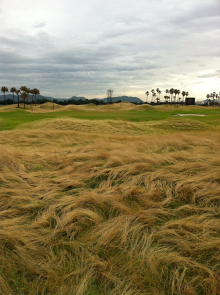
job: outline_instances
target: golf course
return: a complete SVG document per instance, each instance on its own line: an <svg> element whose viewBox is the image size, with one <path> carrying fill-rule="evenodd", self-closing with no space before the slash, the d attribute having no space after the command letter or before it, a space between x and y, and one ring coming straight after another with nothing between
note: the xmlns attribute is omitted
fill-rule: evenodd
<svg viewBox="0 0 220 295"><path fill-rule="evenodd" d="M138 105L123 102L96 106L95 104L62 106L49 102L35 106L20 104L19 108L14 104L0 107L0 295L184 295L218 295L220 288L220 107L150 105L146 104Z"/></svg>

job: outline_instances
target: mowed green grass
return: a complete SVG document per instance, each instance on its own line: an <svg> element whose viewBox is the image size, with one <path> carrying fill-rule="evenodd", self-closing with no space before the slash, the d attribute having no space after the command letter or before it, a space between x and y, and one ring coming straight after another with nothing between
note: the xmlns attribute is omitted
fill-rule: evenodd
<svg viewBox="0 0 220 295"><path fill-rule="evenodd" d="M43 113L33 113L20 109L16 109L12 112L1 112L1 106L0 109L0 130L12 130L22 124L27 123L34 121L43 119L64 118L72 118L92 120L121 120L134 122L138 122L145 121L145 122L158 120L173 119L175 114L200 114L207 115L204 117L180 117L183 121L185 118L199 121L207 124L214 125L220 125L220 108L216 107L216 109L206 108L202 107L199 109L191 109L189 106L189 110L181 110L181 107L175 107L171 108L167 111L159 110L155 108L148 109L145 111L129 110L131 111L112 111L108 112L92 111L62 111Z"/></svg>

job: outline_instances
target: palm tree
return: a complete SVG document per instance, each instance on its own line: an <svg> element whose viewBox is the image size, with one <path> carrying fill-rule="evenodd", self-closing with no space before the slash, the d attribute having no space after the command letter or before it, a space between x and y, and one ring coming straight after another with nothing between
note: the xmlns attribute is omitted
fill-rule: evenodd
<svg viewBox="0 0 220 295"><path fill-rule="evenodd" d="M213 94L213 106L215 106L215 99L216 93L215 92L211 93Z"/></svg>
<svg viewBox="0 0 220 295"><path fill-rule="evenodd" d="M30 91L31 93L31 89L29 88L27 88L26 91L27 95L28 93L27 102L28 102Z"/></svg>
<svg viewBox="0 0 220 295"><path fill-rule="evenodd" d="M148 90L145 94L147 95L147 100L148 102L148 98L149 92Z"/></svg>
<svg viewBox="0 0 220 295"><path fill-rule="evenodd" d="M168 102L168 95L167 94L169 94L170 93L168 89L165 90L166 94L166 96L163 97L166 99L167 99L167 104Z"/></svg>
<svg viewBox="0 0 220 295"><path fill-rule="evenodd" d="M210 96L210 98L214 99L213 98L213 93L211 93ZM211 99L208 100L210 100L209 105L211 104Z"/></svg>
<svg viewBox="0 0 220 295"><path fill-rule="evenodd" d="M40 92L37 88L37 95L40 95ZM113 91L113 90L112 89L112 91Z"/></svg>
<svg viewBox="0 0 220 295"><path fill-rule="evenodd" d="M25 99L28 98L28 96L27 92L28 88L26 86L22 86L20 87L21 93L21 98L23 98L24 100L24 109L25 107Z"/></svg>
<svg viewBox="0 0 220 295"><path fill-rule="evenodd" d="M164 96L165 101L166 105L167 107L168 105L168 101L170 98L170 97L166 95L167 96Z"/></svg>
<svg viewBox="0 0 220 295"><path fill-rule="evenodd" d="M216 106L218 106L218 99L219 97L217 93L216 94Z"/></svg>
<svg viewBox="0 0 220 295"><path fill-rule="evenodd" d="M181 92L180 90L177 90L178 100L180 100L179 97L179 96Z"/></svg>
<svg viewBox="0 0 220 295"><path fill-rule="evenodd" d="M40 95L40 91L36 88L34 89L35 99L35 107L36 105L36 95Z"/></svg>
<svg viewBox="0 0 220 295"><path fill-rule="evenodd" d="M181 93L181 91L179 89L178 91L177 95L178 93L178 98L180 104L181 99L180 95Z"/></svg>
<svg viewBox="0 0 220 295"><path fill-rule="evenodd" d="M13 104L14 102L14 93L16 92L16 88L14 87L13 86L10 90L11 93L13 93Z"/></svg>
<svg viewBox="0 0 220 295"><path fill-rule="evenodd" d="M8 92L8 88L6 86L2 86L4 87L1 87L1 92L5 93L4 94L4 96L5 106L6 104L5 92Z"/></svg>
<svg viewBox="0 0 220 295"><path fill-rule="evenodd" d="M185 90L184 92L183 90L181 94L182 94L182 99L183 101L186 94Z"/></svg>
<svg viewBox="0 0 220 295"><path fill-rule="evenodd" d="M28 93L26 92L22 92L21 94L21 98L23 98L24 102L24 110L25 108L25 100L28 99Z"/></svg>
<svg viewBox="0 0 220 295"><path fill-rule="evenodd" d="M153 99L154 89L151 90L152 94L152 101L153 103Z"/></svg>
<svg viewBox="0 0 220 295"><path fill-rule="evenodd" d="M33 99L34 93L34 89L31 89L30 92L32 95L31 107L31 111L33 111Z"/></svg>
<svg viewBox="0 0 220 295"><path fill-rule="evenodd" d="M175 88L174 91L173 91L175 95L174 100L176 103L176 96L178 92L177 88L176 90Z"/></svg>
<svg viewBox="0 0 220 295"><path fill-rule="evenodd" d="M155 102L156 93L154 91L153 95L154 99L154 104Z"/></svg>
<svg viewBox="0 0 220 295"><path fill-rule="evenodd" d="M206 96L207 100L207 104L209 101L209 99L210 95L208 93Z"/></svg>
<svg viewBox="0 0 220 295"><path fill-rule="evenodd" d="M26 92L27 88L26 86L21 86L20 89L21 91Z"/></svg>
<svg viewBox="0 0 220 295"><path fill-rule="evenodd" d="M156 90L157 94L157 98L158 97L159 91L160 91L158 87Z"/></svg>
<svg viewBox="0 0 220 295"><path fill-rule="evenodd" d="M35 107L36 105L36 98L37 92L37 88L34 88L33 91L35 99Z"/></svg>
<svg viewBox="0 0 220 295"><path fill-rule="evenodd" d="M32 95L32 105L33 103L33 99L34 93L34 89L31 89L30 92Z"/></svg>
<svg viewBox="0 0 220 295"><path fill-rule="evenodd" d="M172 105L172 101L174 90L172 87L169 92L170 92L171 96L171 103Z"/></svg>
<svg viewBox="0 0 220 295"><path fill-rule="evenodd" d="M189 94L187 91L185 94L186 97L186 99Z"/></svg>
<svg viewBox="0 0 220 295"><path fill-rule="evenodd" d="M161 90L158 90L159 99L160 101L160 98Z"/></svg>
<svg viewBox="0 0 220 295"><path fill-rule="evenodd" d="M16 90L16 93L18 97L18 106L17 106L19 109L19 98L20 90Z"/></svg>

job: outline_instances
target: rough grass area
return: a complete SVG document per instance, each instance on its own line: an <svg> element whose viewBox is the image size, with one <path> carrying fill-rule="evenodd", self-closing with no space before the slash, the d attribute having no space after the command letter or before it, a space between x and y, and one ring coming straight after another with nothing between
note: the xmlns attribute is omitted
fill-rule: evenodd
<svg viewBox="0 0 220 295"><path fill-rule="evenodd" d="M63 106L55 103L53 104L52 102L48 102L43 104L39 105L28 105L25 106L26 111L30 111L35 113L39 113L59 111L73 111L71 110L78 111L96 111L100 112L107 111L119 111L138 110L142 111L145 110L149 110L153 109L152 106L148 105L136 105L131 103L125 102L111 104L105 105L98 105L98 106L92 103L83 105L69 105ZM15 105L5 106L0 106L0 111L3 112L14 111L17 107L16 103ZM24 108L24 103L20 104L20 108Z"/></svg>
<svg viewBox="0 0 220 295"><path fill-rule="evenodd" d="M148 122L148 125L137 125L143 132L147 128L151 134L151 123L155 123L155 129L157 124L161 125L164 132L170 130L172 133L174 129L181 131L206 129L207 127L211 130L214 126L218 128L220 125L220 108L216 107L180 106L162 106L136 105L129 103L122 103L99 106L93 104L83 105L70 105L66 106L56 105L53 110L53 105L51 102L40 105L33 106L33 111L31 111L31 106L27 105L25 110L23 109L21 104L19 110L16 105L6 106L0 106L0 130L12 130L26 123L31 123L45 119L73 119L101 121L120 121L112 124L113 125L120 125L124 120L128 125L132 122ZM189 114L202 114L207 116L201 117L185 117L177 118L173 116L176 114ZM171 121L175 119L179 121ZM167 120L170 121L167 125ZM109 129L107 126L107 133ZM97 127L97 122L95 124ZM174 126L176 122L176 127Z"/></svg>
<svg viewBox="0 0 220 295"><path fill-rule="evenodd" d="M109 121L81 121L74 119L60 119L38 122L13 130L0 132L0 294L9 295L16 294L86 295L218 295L220 286L220 132L206 128L206 124L197 121L200 132L193 130L189 133L179 122L191 124L191 120L175 119L171 122L158 121L150 126L126 121L120 126ZM169 134L157 134L166 128L175 130ZM155 134L144 134L148 128L153 128ZM114 132L118 128L122 128L122 132Z"/></svg>
<svg viewBox="0 0 220 295"><path fill-rule="evenodd" d="M18 129L34 129L61 130L71 130L84 132L91 133L100 133L100 131L105 134L138 135L160 133L171 133L181 131L195 131L214 130L213 127L205 123L190 119L186 118L172 118L168 120L164 120L144 122L132 122L128 121L108 120L83 120L71 118L63 118L39 120L32 123L21 124Z"/></svg>

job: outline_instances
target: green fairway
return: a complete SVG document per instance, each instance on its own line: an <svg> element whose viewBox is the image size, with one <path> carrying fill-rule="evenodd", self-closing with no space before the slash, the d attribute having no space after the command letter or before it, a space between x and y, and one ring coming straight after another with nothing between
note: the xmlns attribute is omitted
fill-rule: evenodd
<svg viewBox="0 0 220 295"><path fill-rule="evenodd" d="M205 123L213 125L220 125L220 109L218 108L214 109L204 108L197 109L181 110L181 107L174 107L172 110L170 107L168 111L164 111L153 108L143 111L130 110L130 111L109 111L104 112L96 111L62 111L42 113L33 113L20 109L16 109L12 112L0 112L0 130L11 130L15 129L19 125L33 121L44 119L61 118L61 117L82 119L93 120L121 120L135 122L146 121L144 122L159 120L178 118L172 115L179 114L203 114L207 116L203 117L181 117L182 121L186 118L196 120Z"/></svg>

